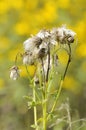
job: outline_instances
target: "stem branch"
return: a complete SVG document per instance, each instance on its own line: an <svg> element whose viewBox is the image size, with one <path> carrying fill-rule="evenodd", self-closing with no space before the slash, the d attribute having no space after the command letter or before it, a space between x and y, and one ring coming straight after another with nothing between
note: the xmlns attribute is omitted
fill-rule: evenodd
<svg viewBox="0 0 86 130"><path fill-rule="evenodd" d="M57 94L53 105L50 113L51 114L54 110L56 106L58 98L59 98L62 88L63 82L65 78L69 65L71 61L71 47L69 43L68 46L69 50L68 54L69 58L68 56L68 61L63 75L60 82L59 89L57 90ZM48 117L49 119L49 116Z"/></svg>

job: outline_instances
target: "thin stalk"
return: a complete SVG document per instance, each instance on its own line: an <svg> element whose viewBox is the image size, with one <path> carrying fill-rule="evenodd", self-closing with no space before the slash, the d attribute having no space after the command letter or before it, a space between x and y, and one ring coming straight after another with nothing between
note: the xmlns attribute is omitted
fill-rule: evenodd
<svg viewBox="0 0 86 130"><path fill-rule="evenodd" d="M63 82L63 80L61 80L59 88L58 93L56 96L56 98L52 108L50 113L52 113L54 110L56 106L58 98L59 98L62 88Z"/></svg>
<svg viewBox="0 0 86 130"><path fill-rule="evenodd" d="M46 93L43 97L43 130L46 130L47 128L47 124L46 111Z"/></svg>
<svg viewBox="0 0 86 130"><path fill-rule="evenodd" d="M36 127L36 130L38 130L37 123L37 109L35 105L34 107L34 123ZM35 91L36 91L34 87L33 90L33 100L36 104L36 95ZM35 83L34 86L35 88Z"/></svg>
<svg viewBox="0 0 86 130"><path fill-rule="evenodd" d="M41 82L45 83L45 75L44 64L43 59L41 59L42 67L42 79L43 81Z"/></svg>
<svg viewBox="0 0 86 130"><path fill-rule="evenodd" d="M46 77L46 83L48 80L50 67L50 47L48 43L48 67Z"/></svg>
<svg viewBox="0 0 86 130"><path fill-rule="evenodd" d="M42 92L42 104L43 118L43 130L46 130L47 126L47 122L46 113L47 115L46 110L47 112L46 105L46 83L45 79L46 81L45 76L44 66L43 59L41 59L42 65L42 83L43 87Z"/></svg>
<svg viewBox="0 0 86 130"><path fill-rule="evenodd" d="M15 65L16 65L18 60L18 56L21 56L22 58L22 54L19 52L18 52L15 58Z"/></svg>
<svg viewBox="0 0 86 130"><path fill-rule="evenodd" d="M33 100L35 104L36 102L36 96L39 98L37 93L36 92L35 86L36 88L35 83L35 81L34 83L30 77L27 66L26 64L25 66L28 76L28 80L29 78L30 83L33 83ZM36 128L36 130L38 130L37 123L37 109L35 105L33 109L34 109L34 124Z"/></svg>
<svg viewBox="0 0 86 130"><path fill-rule="evenodd" d="M53 112L55 108L59 97L62 89L63 82L65 78L69 65L71 61L71 48L70 44L68 44L69 50L68 54L69 58L68 56L68 61L63 75L60 82L59 89L58 91L57 89L57 94L52 108L50 112L51 114ZM49 119L49 116L48 117Z"/></svg>
<svg viewBox="0 0 86 130"><path fill-rule="evenodd" d="M26 70L28 77L28 78L31 84L32 80L29 73L27 66L26 64L25 66Z"/></svg>

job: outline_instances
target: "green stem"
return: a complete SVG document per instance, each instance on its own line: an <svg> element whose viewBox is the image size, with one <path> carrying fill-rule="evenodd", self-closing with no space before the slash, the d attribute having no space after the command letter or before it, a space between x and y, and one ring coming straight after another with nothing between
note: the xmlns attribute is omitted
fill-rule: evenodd
<svg viewBox="0 0 86 130"><path fill-rule="evenodd" d="M45 127L47 127L47 123L46 114L47 114L46 111L47 113L46 108L46 92L45 90L43 97L43 130L44 130L48 129ZM46 88L45 87L45 89L46 89Z"/></svg>
<svg viewBox="0 0 86 130"><path fill-rule="evenodd" d="M71 48L70 44L68 44L69 50L68 54L69 58L68 56L68 61L63 75L60 82L59 89L58 91L57 89L57 94L52 108L50 112L51 115L51 112L52 114L55 108L59 97L62 89L63 82L65 78L69 65L71 61ZM49 118L50 115L47 117Z"/></svg>
<svg viewBox="0 0 86 130"><path fill-rule="evenodd" d="M15 58L15 65L16 65L18 60L18 56L21 56L22 58L22 54L19 52L18 52Z"/></svg>
<svg viewBox="0 0 86 130"><path fill-rule="evenodd" d="M47 124L46 111L47 113L46 104L46 93L47 95L46 91L47 87L46 89L46 83L45 79L46 81L45 76L44 66L43 59L41 60L42 62L42 83L41 84L43 85L42 92L42 104L43 118L43 130L46 130Z"/></svg>
<svg viewBox="0 0 86 130"><path fill-rule="evenodd" d="M37 109L35 105L34 107L34 123L36 127L36 130L38 130L37 123ZM34 87L33 89L33 100L35 104L36 102L36 95L35 91L36 91ZM35 85L34 86L35 88Z"/></svg>
<svg viewBox="0 0 86 130"><path fill-rule="evenodd" d="M50 113L52 113L54 110L56 106L58 98L59 98L62 88L63 82L63 80L61 80L58 92L57 91L58 95L57 93L56 98L52 108Z"/></svg>
<svg viewBox="0 0 86 130"><path fill-rule="evenodd" d="M46 82L48 82L49 73L50 67L50 47L48 43L48 62L47 60L48 64L48 65L46 77Z"/></svg>

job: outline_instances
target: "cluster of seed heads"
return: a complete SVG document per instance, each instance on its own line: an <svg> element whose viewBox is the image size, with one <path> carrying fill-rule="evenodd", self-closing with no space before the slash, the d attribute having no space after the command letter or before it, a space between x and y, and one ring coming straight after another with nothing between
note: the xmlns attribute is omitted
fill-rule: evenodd
<svg viewBox="0 0 86 130"><path fill-rule="evenodd" d="M53 46L57 46L57 44L70 44L74 42L74 38L76 34L76 33L69 29L68 29L64 26L57 28L53 28L52 30L48 30L44 29L45 30L41 30L34 36L32 36L25 41L24 41L23 45L24 47L24 51L25 51L23 55L23 64L28 65L32 65L36 63L41 61L42 59L44 62L44 68L45 72L47 71L48 67L48 55ZM17 66L13 66L11 69L10 76L13 80L16 80L19 76L19 68ZM50 55L50 66L52 66L52 58ZM56 60L58 59L56 54L55 56Z"/></svg>

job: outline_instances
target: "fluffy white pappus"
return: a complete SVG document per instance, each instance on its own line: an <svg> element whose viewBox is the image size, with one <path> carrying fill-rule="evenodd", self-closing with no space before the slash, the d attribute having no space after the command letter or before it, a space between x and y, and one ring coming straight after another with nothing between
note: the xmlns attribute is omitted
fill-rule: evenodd
<svg viewBox="0 0 86 130"><path fill-rule="evenodd" d="M58 33L58 37L63 37L64 35L65 30L66 30L65 26L63 26L57 29Z"/></svg>
<svg viewBox="0 0 86 130"><path fill-rule="evenodd" d="M65 44L63 43L68 43L66 41L66 39L69 43L72 43L74 40L74 36L77 34L75 32L71 30L66 28L66 26L64 26L57 28L53 28L51 31L51 37L55 42L56 40L58 44L58 42ZM53 42L54 45L56 45L56 41L55 43ZM70 37L72 38L69 38ZM68 39L69 40L67 40L67 39Z"/></svg>
<svg viewBox="0 0 86 130"><path fill-rule="evenodd" d="M55 35L51 35L50 41L51 45L57 45L58 43L56 39Z"/></svg>
<svg viewBox="0 0 86 130"><path fill-rule="evenodd" d="M13 66L11 69L10 74L10 78L14 80L15 80L21 75L19 74L20 72L17 66Z"/></svg>
<svg viewBox="0 0 86 130"><path fill-rule="evenodd" d="M35 48L40 47L38 46L42 43L42 39L41 38L37 36L34 36L28 39L23 43L24 45L25 52L26 51L34 51Z"/></svg>
<svg viewBox="0 0 86 130"><path fill-rule="evenodd" d="M51 31L51 41L50 39L51 43L51 44L56 45L57 45L60 40L61 42L64 36L64 33L65 27L62 26L62 27L57 28L53 28Z"/></svg>
<svg viewBox="0 0 86 130"><path fill-rule="evenodd" d="M73 37L77 34L75 32L69 29L66 29L65 31L65 35L68 36L68 35L72 37Z"/></svg>
<svg viewBox="0 0 86 130"><path fill-rule="evenodd" d="M26 42L25 40L23 44L24 46L25 51L30 51L34 49L33 38L30 38L26 40Z"/></svg>
<svg viewBox="0 0 86 130"><path fill-rule="evenodd" d="M40 44L39 49L45 48L46 50L48 46L46 42L43 41L41 45Z"/></svg>
<svg viewBox="0 0 86 130"><path fill-rule="evenodd" d="M36 53L36 48L34 52L34 53L25 52L23 56L23 64L28 65L33 65L35 62L37 58L37 56L38 50Z"/></svg>
<svg viewBox="0 0 86 130"><path fill-rule="evenodd" d="M46 59L44 61L44 68L45 76L47 74L48 66L48 57L46 57ZM51 69L52 65L52 58L50 58L50 65L49 69Z"/></svg>
<svg viewBox="0 0 86 130"><path fill-rule="evenodd" d="M29 55L24 55L23 58L23 64L26 65L28 64L29 59Z"/></svg>
<svg viewBox="0 0 86 130"><path fill-rule="evenodd" d="M50 35L49 31L44 29L45 30L42 30L36 35L42 39L44 39L50 37Z"/></svg>

